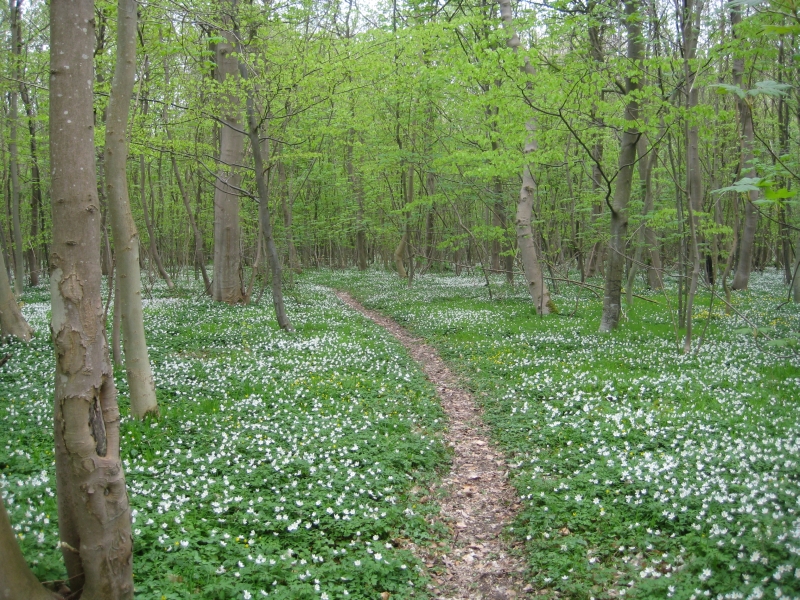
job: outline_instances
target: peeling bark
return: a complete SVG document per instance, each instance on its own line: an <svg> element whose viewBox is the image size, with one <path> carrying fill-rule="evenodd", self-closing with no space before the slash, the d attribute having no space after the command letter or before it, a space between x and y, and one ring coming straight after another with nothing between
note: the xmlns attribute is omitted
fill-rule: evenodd
<svg viewBox="0 0 800 600"><path fill-rule="evenodd" d="M50 66L50 161L52 176L51 190L53 223L51 290L51 328L56 354L54 417L55 455L60 539L71 587L82 591L81 600L126 600L133 597L131 519L124 475L119 454L119 411L103 321L100 254L100 220L94 152L93 87L94 3L90 0L52 0L50 4L51 43Z"/></svg>

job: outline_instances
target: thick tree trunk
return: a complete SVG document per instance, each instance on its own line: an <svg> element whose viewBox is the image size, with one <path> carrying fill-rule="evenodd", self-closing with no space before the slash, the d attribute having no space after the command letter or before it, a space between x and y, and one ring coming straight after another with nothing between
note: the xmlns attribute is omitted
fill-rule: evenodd
<svg viewBox="0 0 800 600"><path fill-rule="evenodd" d="M0 497L0 598L11 600L54 600L59 597L45 589L39 582L28 567L16 541L16 537L12 528L1 495Z"/></svg>
<svg viewBox="0 0 800 600"><path fill-rule="evenodd" d="M9 163L11 186L11 206L13 245L14 249L13 253L14 287L15 292L18 296L22 294L24 283L23 241L22 237L20 207L19 159L18 154L18 94L16 89L12 86L9 96L9 123L10 127L9 148ZM12 37L12 71L14 79L21 80L19 65L20 57L20 30L19 17L21 0L10 0L11 27Z"/></svg>
<svg viewBox="0 0 800 600"><path fill-rule="evenodd" d="M622 279L625 262L625 251L628 220L627 207L630 198L637 144L640 136L637 123L639 110L639 105L635 95L640 87L639 78L628 75L626 79L626 90L628 97L625 113L626 127L622 134L619 159L619 166L613 200L611 206L611 221L608 264L605 283L603 312L599 331L608 333L618 326L621 315L621 295ZM630 63L637 68L643 57L643 42L641 36L641 25L638 19L638 0L625 0L625 24L627 32L627 57Z"/></svg>
<svg viewBox="0 0 800 600"><path fill-rule="evenodd" d="M212 296L214 300L234 304L243 301L240 250L239 193L241 182L241 168L244 158L244 136L240 116L241 102L235 93L225 93L221 99L223 125L219 133L220 141L220 168L215 186L214 207L214 254ZM235 55L236 41L231 33L222 31L225 41L216 44L216 77L219 83L228 87L235 86L239 76L238 60ZM235 0L225 0L224 6L232 11L236 4ZM223 21L230 21L226 16Z"/></svg>
<svg viewBox="0 0 800 600"><path fill-rule="evenodd" d="M0 252L0 338L4 338L7 336L12 336L26 342L30 341L33 331L24 318L22 314L13 291L11 287L3 254L4 253Z"/></svg>
<svg viewBox="0 0 800 600"><path fill-rule="evenodd" d="M50 156L53 229L51 287L51 331L56 351L54 436L60 540L71 588L81 591L81 600L125 600L133 597L131 516L119 448L119 412L103 322L103 307L100 289L101 277L99 212L95 166L93 113L93 86L94 6L91 0L52 0L50 4Z"/></svg>
<svg viewBox="0 0 800 600"><path fill-rule="evenodd" d="M738 290L747 288L752 265L755 236L758 223L758 213L754 203L759 199L758 191L749 191L745 203L745 211L743 231L740 241L737 265L731 289ZM741 139L740 167L739 171L740 177L756 177L756 170L751 165L753 158L754 132L751 107L745 99L737 97L736 103L742 130ZM733 84L739 87L743 86L744 60L742 56L734 57L732 70L733 78ZM737 5L731 9L731 28L735 39L739 40L738 26L741 21L741 7Z"/></svg>
<svg viewBox="0 0 800 600"><path fill-rule="evenodd" d="M516 224L517 242L528 290L538 314L543 315L557 312L545 282L531 224L533 201L536 183L527 164L523 170L520 200L517 207ZM526 155L532 153L536 148L534 143L529 143L526 147ZM529 124L529 129L533 130L533 125Z"/></svg>
<svg viewBox="0 0 800 600"><path fill-rule="evenodd" d="M130 101L134 85L136 58L137 7L136 0L118 0L116 65L110 95L106 121L105 152L105 181L116 260L119 302L127 381L129 385L131 414L141 420L145 415L158 413L154 382L144 330L139 263L139 235L131 210L128 191L126 167L128 148L126 136Z"/></svg>
<svg viewBox="0 0 800 600"><path fill-rule="evenodd" d="M404 261L406 252L407 236L407 229L404 229L403 234L400 240L394 251L393 256L398 275L401 279L405 279L408 276L405 268Z"/></svg>

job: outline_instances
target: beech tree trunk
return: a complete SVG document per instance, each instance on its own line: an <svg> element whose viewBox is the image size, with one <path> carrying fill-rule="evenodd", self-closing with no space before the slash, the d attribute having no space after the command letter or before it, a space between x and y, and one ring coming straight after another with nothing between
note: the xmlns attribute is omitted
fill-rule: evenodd
<svg viewBox="0 0 800 600"><path fill-rule="evenodd" d="M51 263L51 331L56 352L54 429L59 533L70 586L81 591L81 600L125 600L133 598L131 517L119 447L120 416L104 326L101 284L100 246L101 238L94 149L93 90L94 3L90 0L52 0L50 4L50 155L53 232Z"/></svg>
<svg viewBox="0 0 800 600"><path fill-rule="evenodd" d="M18 94L16 88L12 86L9 95L9 124L10 128L9 147L9 163L11 186L11 198L13 249L14 291L18 296L22 294L24 283L23 241L21 232L19 166L18 147L17 143L18 131ZM15 79L21 80L19 65L20 57L20 32L19 17L21 0L10 0L12 60L12 74Z"/></svg>
<svg viewBox="0 0 800 600"><path fill-rule="evenodd" d="M227 90L236 85L239 79L238 59L235 55L236 41L230 31L221 31L221 36L226 40L216 44L216 80L227 88L221 99L223 125L220 130L220 165L215 187L214 206L214 254L212 296L214 300L234 304L243 301L240 250L239 191L241 184L240 168L244 159L244 139L240 117L241 103L236 93ZM236 0L226 0L222 4L232 11L236 5ZM229 23L230 17L224 17L222 22Z"/></svg>
<svg viewBox="0 0 800 600"><path fill-rule="evenodd" d="M752 264L755 236L758 223L758 213L754 204L758 199L759 195L757 191L749 191L745 203L743 232L740 241L737 266L731 288L735 290L746 289L748 285ZM736 103L742 130L741 139L740 167L739 172L740 177L756 177L756 171L751 165L753 158L754 132L751 107L744 99L737 96ZM743 83L744 65L744 57L736 56L733 61L732 72L733 85L741 87ZM739 40L738 25L741 21L741 7L737 5L731 9L731 28L735 39Z"/></svg>
<svg viewBox="0 0 800 600"><path fill-rule="evenodd" d="M536 246L532 224L533 199L536 188L536 182L531 173L527 160L537 149L535 137L535 125L532 119L525 125L529 132L529 138L524 149L526 160L522 175L522 183L516 218L516 229L517 241L527 287L538 314L545 315L557 311L545 283L538 250ZM509 35L507 45L517 54L521 42L514 28L510 0L500 0L499 4L503 27ZM533 75L533 68L526 56L523 71L529 75Z"/></svg>
<svg viewBox="0 0 800 600"><path fill-rule="evenodd" d="M254 161L255 176L259 200L259 219L266 244L268 260L271 272L273 302L278 323L281 328L288 331L292 331L292 325L286 313L282 289L282 274L281 259L275 243L269 208L269 194L265 177L259 132L259 125L256 119L254 102L252 92L248 92L246 103L248 134ZM242 78L246 78L247 73L245 63L239 62L239 68Z"/></svg>
<svg viewBox="0 0 800 600"><path fill-rule="evenodd" d="M702 211L703 198L702 175L699 152L699 127L696 121L687 123L686 132L686 183L687 187L692 267L686 305L686 333L684 343L684 353L691 351L693 306L698 285L701 258L700 251L698 212ZM688 0L684 6L682 33L684 45L684 74L687 91L687 119L691 120L696 117L693 113L699 103L699 90L696 84L696 73L690 61L695 58L700 28L700 19L703 5L702 0Z"/></svg>
<svg viewBox="0 0 800 600"><path fill-rule="evenodd" d="M30 341L33 331L24 318L22 314L13 291L11 287L3 254L4 253L0 252L0 339L8 336L12 336L26 342Z"/></svg>
<svg viewBox="0 0 800 600"><path fill-rule="evenodd" d="M41 269L39 255L39 228L40 212L42 203L41 184L38 156L38 148L36 134L35 117L30 99L25 85L20 83L20 94L22 98L27 118L30 141L31 165L31 199L30 232L31 248L27 251L28 255L30 282L32 287L38 286Z"/></svg>
<svg viewBox="0 0 800 600"><path fill-rule="evenodd" d="M621 315L621 293L623 272L626 258L625 251L628 220L627 207L631 195L632 181L636 156L636 148L640 135L638 128L639 105L635 95L640 87L640 78L627 75L625 80L628 99L625 110L626 127L622 134L620 145L619 166L611 208L611 218L608 265L605 282L603 310L599 332L610 332L618 326ZM638 0L625 0L625 24L627 32L627 57L630 63L638 68L643 57L643 43L641 35L641 25L638 19Z"/></svg>
<svg viewBox="0 0 800 600"><path fill-rule="evenodd" d="M131 210L128 191L126 167L128 150L127 139L127 127L130 101L134 85L136 61L137 5L135 0L118 0L116 62L106 119L105 160L105 181L116 260L119 302L126 373L130 391L131 414L139 419L158 412L154 381L144 332L139 263L139 235Z"/></svg>

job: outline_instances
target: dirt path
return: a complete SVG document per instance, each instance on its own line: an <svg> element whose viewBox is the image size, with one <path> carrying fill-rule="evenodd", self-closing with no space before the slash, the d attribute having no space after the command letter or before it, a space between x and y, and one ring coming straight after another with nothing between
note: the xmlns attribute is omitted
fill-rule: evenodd
<svg viewBox="0 0 800 600"><path fill-rule="evenodd" d="M454 451L452 469L442 482L439 490L430 490L431 495L438 498L441 509L440 518L452 534L448 548L414 548L416 552L429 567L441 568L442 576L433 575L437 586L430 591L439 600L469 599L504 600L524 597L533 590L522 579L525 567L523 561L509 552L509 545L500 535L519 508L519 499L507 479L507 468L504 456L489 443L487 426L481 420L480 411L469 392L460 387L458 381L433 348L412 335L391 319L364 307L345 292L337 291L336 295L345 303L388 330L404 345L435 386L449 419L449 426L444 440Z"/></svg>

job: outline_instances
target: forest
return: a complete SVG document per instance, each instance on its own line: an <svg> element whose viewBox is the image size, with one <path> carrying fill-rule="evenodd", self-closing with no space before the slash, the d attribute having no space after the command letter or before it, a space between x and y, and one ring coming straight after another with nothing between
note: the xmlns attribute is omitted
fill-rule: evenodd
<svg viewBox="0 0 800 600"><path fill-rule="evenodd" d="M792 0L528 0L219 0L48 0L9 0L2 14L0 165L5 200L0 219L0 597L23 600L210 599L565 598L800 599L800 248L800 6Z"/></svg>

